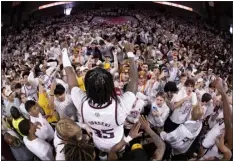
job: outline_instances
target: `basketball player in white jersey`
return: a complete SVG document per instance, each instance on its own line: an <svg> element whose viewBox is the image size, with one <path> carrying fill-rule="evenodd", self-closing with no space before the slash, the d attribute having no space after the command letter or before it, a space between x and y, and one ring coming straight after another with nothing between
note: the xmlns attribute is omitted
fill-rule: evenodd
<svg viewBox="0 0 233 161"><path fill-rule="evenodd" d="M71 96L74 103L78 111L79 122L85 123L91 127L93 131L93 140L95 144L98 149L104 152L108 152L113 146L121 141L124 136L124 130L123 125L127 116L128 116L136 99L135 95L137 90L137 78L138 80L137 71L136 64L135 64L133 51L134 47L132 44L127 44L125 47L130 63L130 72L131 80L128 85L125 93L118 98L114 89L114 84L112 75L107 71L101 68L95 68L87 72L85 79L85 83L86 93L79 89L77 83L77 78L71 65L66 48L63 48L62 52L63 56L63 64L68 80L69 87L71 88Z"/></svg>

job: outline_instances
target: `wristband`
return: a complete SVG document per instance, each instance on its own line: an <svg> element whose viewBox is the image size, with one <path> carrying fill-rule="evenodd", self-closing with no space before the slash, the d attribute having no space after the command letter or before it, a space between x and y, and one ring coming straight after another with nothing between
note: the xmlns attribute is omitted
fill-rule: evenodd
<svg viewBox="0 0 233 161"><path fill-rule="evenodd" d="M67 51L67 50L68 49L64 48L63 47L62 52L63 66L66 67L72 67L71 64L71 63L68 56Z"/></svg>
<svg viewBox="0 0 233 161"><path fill-rule="evenodd" d="M132 53L134 52L128 52L127 55L129 58L134 58L136 56Z"/></svg>
<svg viewBox="0 0 233 161"><path fill-rule="evenodd" d="M132 137L128 136L126 137L124 137L124 141L127 143L129 143L132 139Z"/></svg>

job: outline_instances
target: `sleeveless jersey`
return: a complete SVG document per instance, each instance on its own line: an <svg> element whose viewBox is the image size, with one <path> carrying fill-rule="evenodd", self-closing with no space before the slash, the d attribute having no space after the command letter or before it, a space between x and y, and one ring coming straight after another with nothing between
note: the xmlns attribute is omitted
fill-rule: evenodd
<svg viewBox="0 0 233 161"><path fill-rule="evenodd" d="M120 142L124 135L123 123L122 125L118 125L117 114L117 106L116 101L112 100L112 102L111 103L99 108L93 106L88 102L90 101L84 101L82 104L81 109L82 121L91 127L93 131L93 140L95 144L98 149L104 152L109 152L110 149L116 144Z"/></svg>

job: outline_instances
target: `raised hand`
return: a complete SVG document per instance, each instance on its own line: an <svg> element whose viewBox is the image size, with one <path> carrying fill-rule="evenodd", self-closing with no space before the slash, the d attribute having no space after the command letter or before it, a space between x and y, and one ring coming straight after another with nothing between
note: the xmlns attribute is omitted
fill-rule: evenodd
<svg viewBox="0 0 233 161"><path fill-rule="evenodd" d="M141 127L145 130L150 128L150 124L142 114L139 119L140 124L141 122Z"/></svg>
<svg viewBox="0 0 233 161"><path fill-rule="evenodd" d="M142 136L142 132L139 132L139 130L141 125L138 121L138 123L134 125L131 129L129 133L129 135L132 139L136 138L140 136Z"/></svg>

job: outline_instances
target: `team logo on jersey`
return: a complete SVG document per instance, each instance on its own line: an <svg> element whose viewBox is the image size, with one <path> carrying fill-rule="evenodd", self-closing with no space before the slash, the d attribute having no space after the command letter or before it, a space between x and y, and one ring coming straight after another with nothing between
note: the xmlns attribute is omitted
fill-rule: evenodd
<svg viewBox="0 0 233 161"><path fill-rule="evenodd" d="M100 114L99 113L95 113L95 114L96 117L100 117Z"/></svg>

